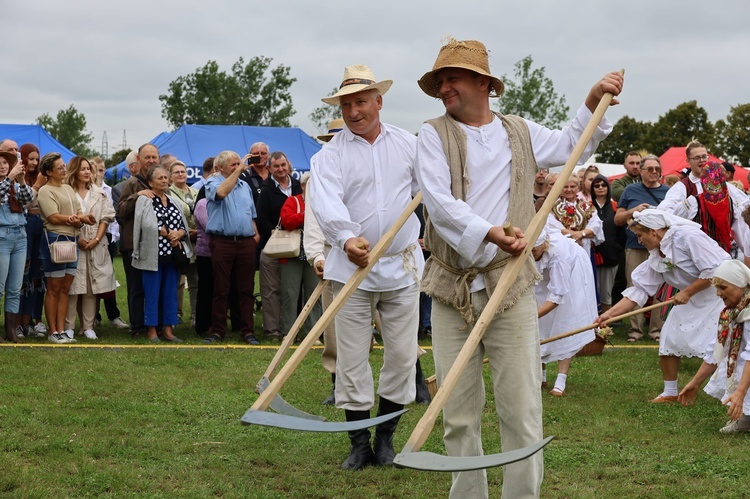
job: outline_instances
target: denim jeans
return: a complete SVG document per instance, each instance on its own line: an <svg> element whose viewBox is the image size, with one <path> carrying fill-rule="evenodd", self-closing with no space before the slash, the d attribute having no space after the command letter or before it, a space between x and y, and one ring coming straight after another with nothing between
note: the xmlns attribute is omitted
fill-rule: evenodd
<svg viewBox="0 0 750 499"><path fill-rule="evenodd" d="M20 304L20 292L23 281L23 276L25 267L27 247L27 240L24 226L0 226L0 295L4 295L4 309L6 313L18 313Z"/></svg>

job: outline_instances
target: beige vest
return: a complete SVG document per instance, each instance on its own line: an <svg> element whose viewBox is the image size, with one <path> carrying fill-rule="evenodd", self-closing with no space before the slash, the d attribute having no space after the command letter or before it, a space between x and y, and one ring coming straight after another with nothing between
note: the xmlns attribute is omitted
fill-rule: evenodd
<svg viewBox="0 0 750 499"><path fill-rule="evenodd" d="M499 249L497 255L486 268L458 268L459 254L441 238L430 221L428 212L425 207L425 244L432 254L426 263L421 287L424 292L443 303L456 309L467 324L474 322L475 318L470 299L470 285L479 273L484 274L486 292L490 297L496 286L511 255ZM512 224L525 230L535 214L532 195L534 178L538 168L533 153L528 127L523 119L517 116L499 116L508 134L512 156L510 198L508 219ZM464 131L454 119L447 114L427 121L436 131L442 143L449 166L451 178L451 192L455 199L465 200L471 184L466 163L467 137ZM508 310L540 277L530 255L516 281L503 299L497 313Z"/></svg>

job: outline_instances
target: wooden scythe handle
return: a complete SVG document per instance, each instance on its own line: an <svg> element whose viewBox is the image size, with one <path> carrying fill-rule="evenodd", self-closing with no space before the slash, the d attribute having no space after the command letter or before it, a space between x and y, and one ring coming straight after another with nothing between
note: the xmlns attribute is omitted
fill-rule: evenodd
<svg viewBox="0 0 750 499"><path fill-rule="evenodd" d="M368 265L364 267L358 267L328 308L269 385L260 395L250 410L266 410L273 399L278 393L283 385L302 361L311 348L345 303L362 282L373 267L391 244L396 235L417 207L422 201L422 195L420 191L413 199L393 225L381 238L370 252Z"/></svg>
<svg viewBox="0 0 750 499"><path fill-rule="evenodd" d="M322 294L325 287L330 282L325 280L320 280L310 297L304 306L296 320L285 337L280 347L263 375L266 379L271 380L282 359L294 341L299 331L316 303Z"/></svg>
<svg viewBox="0 0 750 499"><path fill-rule="evenodd" d="M674 304L674 298L663 302L656 303L646 307L628 312L608 319L605 323L615 322L632 316L665 306ZM598 327L598 323L592 323L592 324L552 337L543 340L539 343L542 345L552 342Z"/></svg>
<svg viewBox="0 0 750 499"><path fill-rule="evenodd" d="M573 150L560 175L559 179L554 185L543 204L526 229L524 240L528 244L520 255L511 257L493 293L456 359L423 416L417 424L402 452L416 452L421 448L432 430L439 414L456 385L506 294L517 278L531 252L533 244L543 229L548 215L581 156L603 116L613 97L612 93L605 93Z"/></svg>

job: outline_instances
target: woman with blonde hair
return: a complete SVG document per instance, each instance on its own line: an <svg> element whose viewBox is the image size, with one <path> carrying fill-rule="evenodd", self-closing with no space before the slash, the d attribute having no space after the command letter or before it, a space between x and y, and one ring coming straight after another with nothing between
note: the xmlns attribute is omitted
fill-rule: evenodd
<svg viewBox="0 0 750 499"><path fill-rule="evenodd" d="M171 182L170 191L179 202L188 224L188 236L192 244L197 241L197 229L194 216L194 211L198 196L198 191L192 187L187 185L187 174L186 165L181 161L177 160L172 162L169 167ZM178 286L178 319L182 319L184 287L186 280L188 285L188 291L191 310L191 324L195 321L198 284L198 275L196 258L192 257L188 266L181 273L181 277Z"/></svg>
<svg viewBox="0 0 750 499"><path fill-rule="evenodd" d="M116 285L113 267L109 253L106 232L115 215L114 207L104 191L95 184L91 163L85 158L77 156L70 160L65 181L75 192L75 196L83 211L92 214L98 224L82 227L78 239L79 256L77 270L69 291L70 296L65 323L65 332L68 337L74 337L74 333L76 313L79 309L81 332L88 339L97 339L94 327L97 305L97 295L114 290Z"/></svg>

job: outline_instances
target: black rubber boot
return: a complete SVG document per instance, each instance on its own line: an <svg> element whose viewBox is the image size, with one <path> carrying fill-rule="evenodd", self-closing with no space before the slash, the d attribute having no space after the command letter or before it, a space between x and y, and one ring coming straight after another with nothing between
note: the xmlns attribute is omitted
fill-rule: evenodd
<svg viewBox="0 0 750 499"><path fill-rule="evenodd" d="M415 381L416 385L416 390L415 403L425 405L429 405L431 401L431 397L428 389L426 383L419 359L417 359L416 366L416 377Z"/></svg>
<svg viewBox="0 0 750 499"><path fill-rule="evenodd" d="M17 319L18 314L7 312L5 314L5 339L10 342L16 343L20 342L16 333Z"/></svg>
<svg viewBox="0 0 750 499"><path fill-rule="evenodd" d="M333 387L331 393L322 403L323 405L327 405L334 406L335 404L335 390L336 374L332 372L331 376Z"/></svg>
<svg viewBox="0 0 750 499"><path fill-rule="evenodd" d="M350 454L347 458L341 465L341 469L354 470L360 470L373 463L373 451L370 445L370 433L369 429L362 429L348 432L351 443ZM360 421L370 418L370 411L359 411L345 410L346 418L347 421Z"/></svg>
<svg viewBox="0 0 750 499"><path fill-rule="evenodd" d="M374 442L374 464L377 466L385 466L392 465L395 454L393 446L393 434L400 419L400 415L376 426ZM380 401L378 409L378 416L389 414L399 411L403 409L403 404L397 404L380 396Z"/></svg>

